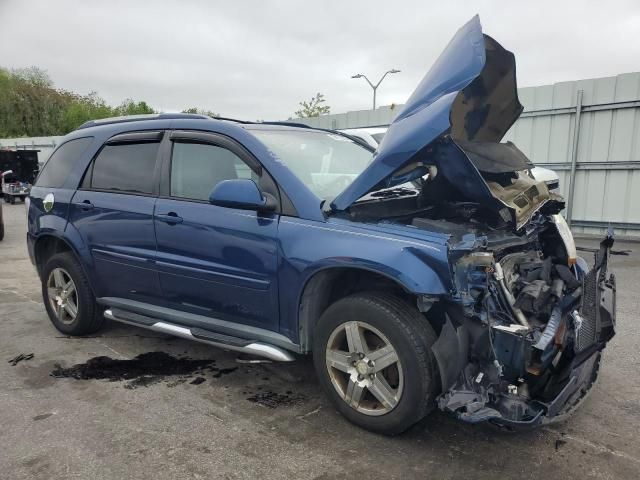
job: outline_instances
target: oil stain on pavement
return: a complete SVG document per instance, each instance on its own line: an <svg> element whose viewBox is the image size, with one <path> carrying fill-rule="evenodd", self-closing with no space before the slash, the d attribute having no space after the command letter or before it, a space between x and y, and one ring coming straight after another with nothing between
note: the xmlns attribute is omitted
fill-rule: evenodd
<svg viewBox="0 0 640 480"><path fill-rule="evenodd" d="M123 381L126 389L135 389L139 387L146 387L164 382L169 388L189 382L190 385L200 385L206 382L206 376L217 379L235 372L239 367L229 367L225 368L217 367L215 359L192 359L188 357L177 357L164 352L147 352L139 355L132 359L126 360L115 359L105 356L94 357L83 363L66 368L56 363L49 376L56 378L70 378L78 380L106 380L112 382ZM268 408L291 407L305 403L306 397L288 390L282 393L267 389L267 385L249 386L243 393L248 401ZM245 373L260 374L249 367ZM268 380L267 376L262 380Z"/></svg>
<svg viewBox="0 0 640 480"><path fill-rule="evenodd" d="M89 380L93 379L113 381L126 381L125 388L132 389L143 386L147 386L161 382L171 377L179 376L185 381L193 375L201 375L206 371L211 372L215 378L232 372L236 368L226 368L222 369L215 366L216 359L191 359L187 357L176 357L163 352L148 352L129 360L121 360L103 356L91 358L86 363L78 364L68 368L56 365L50 375L56 378L71 378L79 380Z"/></svg>
<svg viewBox="0 0 640 480"><path fill-rule="evenodd" d="M247 392L251 394L247 398L249 401L269 408L288 407L302 404L306 402L306 397L302 395L296 394L289 390L284 393L278 393L270 390L256 393Z"/></svg>

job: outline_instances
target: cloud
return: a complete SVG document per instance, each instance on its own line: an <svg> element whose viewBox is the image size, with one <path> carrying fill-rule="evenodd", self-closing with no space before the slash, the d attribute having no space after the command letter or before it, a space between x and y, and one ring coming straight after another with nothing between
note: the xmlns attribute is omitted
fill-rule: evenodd
<svg viewBox="0 0 640 480"><path fill-rule="evenodd" d="M324 93L334 112L370 107L372 91L364 81L349 78L353 73L363 73L373 80L392 67L403 71L387 78L378 93L378 104L403 103L456 30L476 13L480 13L484 30L517 55L519 84L523 86L610 75L639 70L640 42L634 41L640 28L640 3L633 1L586 2L578 1L499 2L495 1L465 2L452 0L434 5L423 1L261 1L227 2L154 0L133 2L114 0L108 2L0 0L0 63L11 68L35 65L47 70L57 86L82 93L94 90L114 105L128 97L143 100L166 112L194 106L215 111L225 116L250 119L283 119L292 115L300 101L318 92Z"/></svg>

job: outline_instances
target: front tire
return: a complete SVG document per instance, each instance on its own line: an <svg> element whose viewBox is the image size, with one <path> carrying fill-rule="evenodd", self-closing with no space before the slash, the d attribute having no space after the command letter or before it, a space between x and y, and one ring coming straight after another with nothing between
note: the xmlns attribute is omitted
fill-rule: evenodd
<svg viewBox="0 0 640 480"><path fill-rule="evenodd" d="M321 385L340 413L357 425L368 430L389 435L399 434L421 419L432 409L439 384L435 360L430 349L436 339L435 332L419 311L399 298L389 294L376 292L356 294L342 299L330 306L321 317L315 329L313 350L314 362Z"/></svg>
<svg viewBox="0 0 640 480"><path fill-rule="evenodd" d="M96 332L102 325L104 321L103 312L96 303L87 278L78 261L70 252L64 252L52 256L46 263L43 269L41 279L43 300L50 319L54 326L61 332L67 335L84 335Z"/></svg>

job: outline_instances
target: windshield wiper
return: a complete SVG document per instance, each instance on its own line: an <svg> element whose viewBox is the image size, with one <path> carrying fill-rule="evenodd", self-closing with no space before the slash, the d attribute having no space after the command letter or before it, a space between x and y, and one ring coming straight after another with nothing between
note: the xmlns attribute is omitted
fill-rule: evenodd
<svg viewBox="0 0 640 480"><path fill-rule="evenodd" d="M404 187L397 187L399 188L394 188L382 190L371 193L367 196L375 198L394 198L402 196L413 195L417 195L419 191Z"/></svg>

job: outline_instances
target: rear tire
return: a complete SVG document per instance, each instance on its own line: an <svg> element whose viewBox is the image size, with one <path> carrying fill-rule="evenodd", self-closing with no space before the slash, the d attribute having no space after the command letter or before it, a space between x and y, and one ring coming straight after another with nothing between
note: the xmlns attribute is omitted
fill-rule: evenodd
<svg viewBox="0 0 640 480"><path fill-rule="evenodd" d="M424 417L434 407L434 401L439 389L439 381L435 360L431 352L431 348L437 337L431 326L419 311L396 296L376 292L356 294L342 299L330 306L320 318L314 332L313 354L315 366L321 385L340 413L357 425L368 430L389 435L399 434Z"/></svg>
<svg viewBox="0 0 640 480"><path fill-rule="evenodd" d="M62 252L54 255L47 260L43 269L41 279L44 304L50 319L54 326L61 332L67 335L83 335L93 333L100 329L104 321L103 312L96 302L87 278L81 266L73 254L69 252Z"/></svg>

